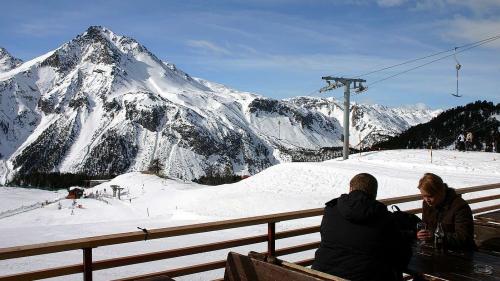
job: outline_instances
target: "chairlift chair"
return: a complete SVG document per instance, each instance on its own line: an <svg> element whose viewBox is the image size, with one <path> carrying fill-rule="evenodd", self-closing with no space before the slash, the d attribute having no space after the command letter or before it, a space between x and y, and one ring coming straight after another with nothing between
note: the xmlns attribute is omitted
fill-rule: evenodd
<svg viewBox="0 0 500 281"><path fill-rule="evenodd" d="M355 89L355 93L358 94L362 93L368 90L368 86L365 86L360 83L359 87Z"/></svg>

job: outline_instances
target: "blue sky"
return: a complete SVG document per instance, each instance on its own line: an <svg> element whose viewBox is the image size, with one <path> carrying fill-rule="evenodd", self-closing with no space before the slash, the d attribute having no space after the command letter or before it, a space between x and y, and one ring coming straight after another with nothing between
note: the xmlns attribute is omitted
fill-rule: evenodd
<svg viewBox="0 0 500 281"><path fill-rule="evenodd" d="M404 0L298 1L293 0L197 1L55 1L1 1L0 46L5 47L11 54L24 60L28 60L54 49L83 32L91 25L103 25L118 34L135 38L161 59L175 64L190 75L225 84L237 89L254 92L276 99L305 95L343 97L341 88L321 95L315 92L326 84L320 78L326 75L350 77L404 61L460 46L500 34L500 0ZM462 99L449 95L456 90L455 61L452 57L371 86L367 92L351 97L355 101L393 106L422 103L434 108L447 108L477 100L500 102L500 39L457 55L462 67L459 84ZM363 77L370 83L417 65L413 64Z"/></svg>

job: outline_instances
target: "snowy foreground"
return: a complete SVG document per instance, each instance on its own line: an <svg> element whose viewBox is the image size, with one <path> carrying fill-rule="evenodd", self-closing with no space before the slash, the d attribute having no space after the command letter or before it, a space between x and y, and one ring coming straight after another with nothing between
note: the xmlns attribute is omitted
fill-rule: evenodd
<svg viewBox="0 0 500 281"><path fill-rule="evenodd" d="M21 207L58 199L66 195L65 191L54 192L17 188L4 187L0 189L0 247L4 247L122 232L137 231L137 227L156 228L237 218L320 207L327 201L347 191L350 178L361 171L373 174L379 181L379 199L418 193L417 182L424 172L433 172L441 176L452 187L458 188L491 183L500 183L500 154L475 152L433 151L432 164L429 150L400 150L395 151L368 152L361 155L352 155L348 161L337 159L320 163L290 163L277 165L238 183L212 187L176 180L162 179L152 175L137 173L124 174L108 182L87 190L86 193L99 191L111 197L111 184L120 185L126 194L120 199L104 197L105 202L94 199L80 199L76 202L83 208L72 208L72 200L61 199L61 210L57 203L5 217L1 215ZM266 233L267 225L232 230L139 242L95 249L93 253L94 260L183 247L204 243ZM94 280L105 280L180 267L202 262L225 259L226 250L183 258L142 264L115 269L94 272ZM69 252L18 259L0 261L0 274L20 272L81 262L82 251ZM277 224L277 231L293 228L316 225L321 221L318 217ZM277 248L319 240L319 233L298 238L277 242ZM181 280L207 280L222 276L222 269L212 272L179 278ZM233 249L245 254L250 250L265 251L265 243ZM283 257L291 261L312 257L314 251ZM498 189L464 196L468 198L498 193ZM55 280L81 280L81 274L54 279ZM406 208L420 206L420 201L400 206ZM498 204L500 200L487 203L475 204L473 208L484 205Z"/></svg>

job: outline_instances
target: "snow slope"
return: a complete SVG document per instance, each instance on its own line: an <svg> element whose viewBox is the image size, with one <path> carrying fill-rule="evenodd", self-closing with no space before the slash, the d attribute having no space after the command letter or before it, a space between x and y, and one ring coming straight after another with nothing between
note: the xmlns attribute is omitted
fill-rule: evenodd
<svg viewBox="0 0 500 281"><path fill-rule="evenodd" d="M500 182L500 154L477 152L433 151L431 164L430 152L426 150L396 150L391 151L366 152L361 155L352 155L348 161L337 159L319 163L288 163L276 165L238 183L219 186L204 186L189 182L167 179L140 173L128 173L86 191L110 194L110 184L117 184L124 188L125 195L119 200L105 197L106 202L93 199L80 199L76 202L84 207L72 209L72 200L63 200L61 210L54 204L0 220L0 248L10 246L121 232L136 231L138 227L155 228L171 226L322 207L325 202L346 192L350 178L357 173L366 172L373 174L379 181L378 199L419 193L416 187L419 178L426 172L438 173L451 187L457 188ZM175 248L212 241L266 233L264 225L241 229L127 244L95 249L94 259L101 259L144 252ZM224 259L228 250L224 250L175 260L150 263L94 273L96 281L163 270L167 267L181 266L209 260ZM49 266L60 266L62 257L68 264L81 262L81 252L76 252L48 255L14 260L0 261L0 267L5 274L23 270L32 270ZM320 217L277 224L278 231L286 229L319 224ZM12 208L20 197L14 195L24 191L13 188L2 188L0 202L9 201ZM319 235L315 234L291 240L278 241L278 247L319 240ZM222 276L220 271L184 277L180 280L205 280ZM264 250L266 245L260 244L234 249L244 253L253 250ZM464 196L469 198L498 193L498 189ZM312 251L287 257L292 260L311 257ZM399 205L405 208L414 208L420 206L420 202ZM38 200L43 201L54 195L41 192ZM492 204L498 204L500 199L487 203L474 204L472 208ZM56 280L73 280L80 277L70 276Z"/></svg>

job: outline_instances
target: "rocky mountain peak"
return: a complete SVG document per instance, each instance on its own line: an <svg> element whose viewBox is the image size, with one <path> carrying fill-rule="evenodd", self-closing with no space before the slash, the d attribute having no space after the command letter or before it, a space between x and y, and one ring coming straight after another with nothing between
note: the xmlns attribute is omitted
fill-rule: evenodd
<svg viewBox="0 0 500 281"><path fill-rule="evenodd" d="M0 48L0 58L6 56L6 55L10 55L5 48L1 47Z"/></svg>
<svg viewBox="0 0 500 281"><path fill-rule="evenodd" d="M85 32L76 38L82 41L93 44L97 43L108 47L112 49L116 48L119 52L123 54L136 55L140 53L145 53L154 58L157 62L161 62L156 56L148 51L147 48L142 45L134 39L126 36L121 36L116 34L108 28L100 26L90 26Z"/></svg>
<svg viewBox="0 0 500 281"><path fill-rule="evenodd" d="M98 25L94 26L89 26L89 27L86 31L86 33L91 34L95 34L93 35L100 34L108 34L114 35L114 33L110 30L102 26Z"/></svg>
<svg viewBox="0 0 500 281"><path fill-rule="evenodd" d="M5 48L1 47L0 48L0 73L8 71L16 67L22 63L23 61L19 59L12 56Z"/></svg>
<svg viewBox="0 0 500 281"><path fill-rule="evenodd" d="M99 42L107 45L111 39L112 38L117 36L114 33L107 29L103 27L99 26L90 26L84 33L78 36L77 35L77 39L82 39L82 38L93 43L97 43Z"/></svg>
<svg viewBox="0 0 500 281"><path fill-rule="evenodd" d="M60 73L68 73L82 62L89 62L95 64L102 64L107 65L118 64L120 57L120 53L116 47L111 43L103 31L105 29L94 27L90 27L87 31L68 42L64 44L53 52L53 54L45 59L41 64L43 66L50 66Z"/></svg>

